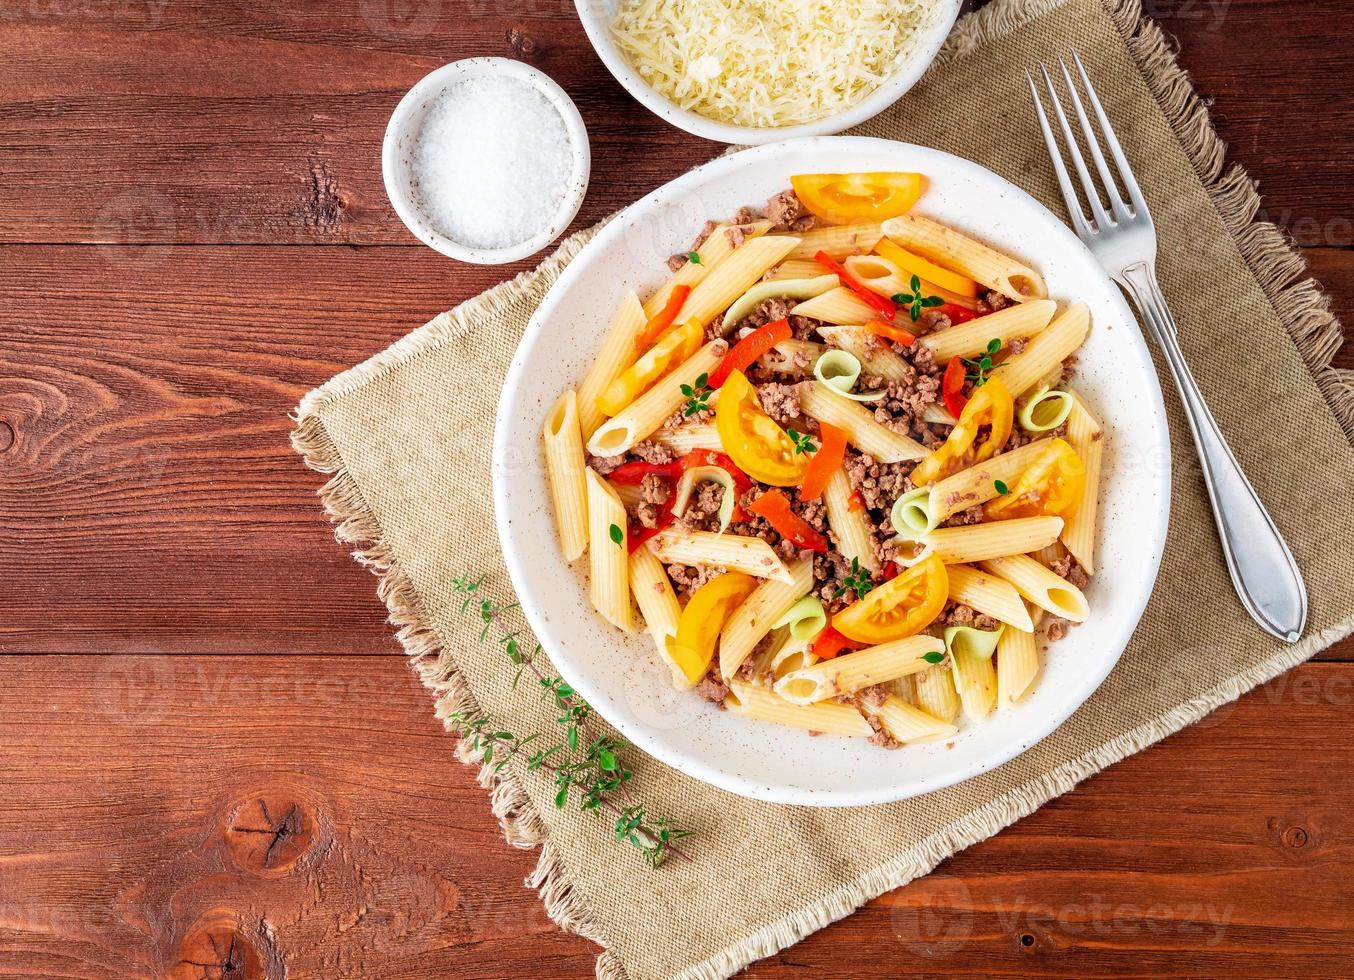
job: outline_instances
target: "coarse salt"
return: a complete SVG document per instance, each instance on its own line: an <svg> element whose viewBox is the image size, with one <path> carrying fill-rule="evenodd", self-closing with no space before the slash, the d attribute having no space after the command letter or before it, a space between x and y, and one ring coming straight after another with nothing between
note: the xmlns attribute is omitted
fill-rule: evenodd
<svg viewBox="0 0 1354 980"><path fill-rule="evenodd" d="M495 249L517 245L544 231L561 207L572 181L573 151L562 114L544 94L525 81L509 77L466 78L444 90L428 108L411 157L412 193L431 225L445 237L474 248Z"/></svg>

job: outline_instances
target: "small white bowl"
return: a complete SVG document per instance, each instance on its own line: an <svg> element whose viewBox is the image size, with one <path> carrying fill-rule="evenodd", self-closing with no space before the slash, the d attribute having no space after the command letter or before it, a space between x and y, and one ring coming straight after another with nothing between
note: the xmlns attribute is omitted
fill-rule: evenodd
<svg viewBox="0 0 1354 980"><path fill-rule="evenodd" d="M590 174L590 148L585 125L574 103L558 84L537 69L516 60L493 57L480 57L453 62L431 72L412 87L395 108L385 131L382 159L384 185L391 204L407 228L425 244L452 258L475 264L502 264L519 260L542 250L565 230L576 215L585 196ZM469 78L508 77L526 81L548 99L561 116L571 144L572 164L568 190L558 209L542 231L521 243L501 248L476 248L444 236L426 216L412 190L411 157L428 109L447 89Z"/></svg>
<svg viewBox="0 0 1354 980"><path fill-rule="evenodd" d="M647 108L673 125L702 138L725 143L755 145L801 137L838 134L875 116L899 100L922 76L947 38L960 9L962 0L937 0L930 24L919 32L905 62L876 89L864 98L834 114L808 123L780 128L742 126L720 122L679 106L650 86L638 73L624 52L617 45L609 27L619 6L619 0L575 0L576 9L589 40L606 67L628 92Z"/></svg>

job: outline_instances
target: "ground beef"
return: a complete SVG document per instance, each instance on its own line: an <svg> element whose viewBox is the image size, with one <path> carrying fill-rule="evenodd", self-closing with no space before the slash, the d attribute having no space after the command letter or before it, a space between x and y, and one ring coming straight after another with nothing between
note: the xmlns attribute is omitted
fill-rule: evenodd
<svg viewBox="0 0 1354 980"><path fill-rule="evenodd" d="M1060 618L1053 618L1046 624L1045 631L1046 638L1050 642L1056 642L1066 636L1069 628L1069 622Z"/></svg>
<svg viewBox="0 0 1354 980"><path fill-rule="evenodd" d="M1061 387L1066 386L1072 379L1075 373L1078 359L1078 355L1073 354L1064 359L1058 386Z"/></svg>
<svg viewBox="0 0 1354 980"><path fill-rule="evenodd" d="M798 385L772 382L758 386L758 396L763 410L781 426L785 426L801 417L801 411Z"/></svg>
<svg viewBox="0 0 1354 980"><path fill-rule="evenodd" d="M1070 554L1051 563L1050 568L1054 573L1065 579L1073 585L1080 589L1084 589L1090 582L1089 576L1076 560Z"/></svg>
<svg viewBox="0 0 1354 980"><path fill-rule="evenodd" d="M822 602L828 614L832 615L849 605L856 597L855 593L840 595L836 594L841 587L843 582L850 573L850 561L839 551L834 549L825 554L815 554L813 565L815 583L814 592Z"/></svg>
<svg viewBox="0 0 1354 980"><path fill-rule="evenodd" d="M614 456L600 457L589 455L587 459L587 464L600 475L605 476L609 474L625 462L625 457L622 453Z"/></svg>
<svg viewBox="0 0 1354 980"><path fill-rule="evenodd" d="M725 236L730 246L735 249L741 246L744 242L746 238L745 230L740 225L733 225L725 229Z"/></svg>
<svg viewBox="0 0 1354 980"><path fill-rule="evenodd" d="M666 503L671 495L671 488L666 480L653 472L642 477L641 490L642 500L647 503L659 505Z"/></svg>
<svg viewBox="0 0 1354 980"><path fill-rule="evenodd" d="M984 516L982 506L978 505L956 512L941 523L941 527L958 527L974 525L982 522Z"/></svg>
<svg viewBox="0 0 1354 980"><path fill-rule="evenodd" d="M815 217L807 213L794 191L790 190L773 195L767 202L765 210L769 219L774 222L774 230L806 231L815 225Z"/></svg>
<svg viewBox="0 0 1354 980"><path fill-rule="evenodd" d="M1003 309L1011 305L1012 300L997 291L989 291L981 298L977 302L975 311L980 317Z"/></svg>
<svg viewBox="0 0 1354 980"><path fill-rule="evenodd" d="M733 217L732 223L738 225L745 225L758 220L758 215L750 208L745 206L739 208Z"/></svg>
<svg viewBox="0 0 1354 980"><path fill-rule="evenodd" d="M946 365L935 365L933 351L925 344L914 344L909 347L902 349L903 356L919 375L932 375L938 377L942 376Z"/></svg>
<svg viewBox="0 0 1354 980"><path fill-rule="evenodd" d="M629 452L643 461L657 465L662 465L672 462L674 458L672 451L665 445L650 440L646 440L635 444Z"/></svg>
<svg viewBox="0 0 1354 980"><path fill-rule="evenodd" d="M697 251L701 248L718 226L718 223L712 220L706 220L697 236L691 244L690 251Z"/></svg>
<svg viewBox="0 0 1354 980"><path fill-rule="evenodd" d="M1042 433L1028 433L1019 425L1014 426L1005 446L998 450L998 454L1011 451L1038 440L1046 438L1066 438L1067 426L1064 424L1052 430Z"/></svg>
<svg viewBox="0 0 1354 980"><path fill-rule="evenodd" d="M871 722L872 726L879 724L874 733L866 740L872 745L890 750L894 750L904 748L904 744L896 740L877 722L867 717L867 720Z"/></svg>
<svg viewBox="0 0 1354 980"><path fill-rule="evenodd" d="M714 416L714 409L702 409L689 416L685 415L685 406L677 410L665 420L662 427L666 429L674 429L688 423L693 424L702 424L710 421Z"/></svg>
<svg viewBox="0 0 1354 980"><path fill-rule="evenodd" d="M844 460L844 466L853 486L859 492L867 509L889 511L896 499L910 488L908 475L915 464L911 462L889 463L880 463L865 454L848 451Z"/></svg>
<svg viewBox="0 0 1354 980"><path fill-rule="evenodd" d="M935 308L930 308L922 311L916 323L917 329L922 333L937 332L948 328L953 324L948 315Z"/></svg>
<svg viewBox="0 0 1354 980"><path fill-rule="evenodd" d="M653 503L641 502L634 506L633 517L643 527L652 529L658 526L659 507Z"/></svg>
<svg viewBox="0 0 1354 980"><path fill-rule="evenodd" d="M666 567L667 574L678 594L687 599L706 583L722 574L726 570L719 566L690 566L678 564L671 564Z"/></svg>
<svg viewBox="0 0 1354 980"><path fill-rule="evenodd" d="M961 604L949 603L941 614L940 621L947 626L970 626L979 630L992 631L999 629L1001 625L999 621L985 614L977 613L971 607Z"/></svg>
<svg viewBox="0 0 1354 980"><path fill-rule="evenodd" d="M1026 338L1013 338L1006 345L1009 353L1013 356L1023 353L1026 347L1028 342Z"/></svg>
<svg viewBox="0 0 1354 980"><path fill-rule="evenodd" d="M700 482L688 502L684 512L676 518L675 527L680 530L719 530L718 514L724 491L723 485L711 482Z"/></svg>
<svg viewBox="0 0 1354 980"><path fill-rule="evenodd" d="M675 273L681 269L689 260L687 254L681 253L675 253L668 258L666 263L670 271Z"/></svg>
<svg viewBox="0 0 1354 980"><path fill-rule="evenodd" d="M910 435L920 431L923 425L926 407L936 401L940 390L940 380L930 374L918 375L914 372L913 380L888 382L878 378L867 379L866 387L875 390L882 387L885 392L885 397L873 402L875 420L897 432Z"/></svg>
<svg viewBox="0 0 1354 980"><path fill-rule="evenodd" d="M719 676L717 670L711 670L694 689L699 696L723 709L725 700L730 692L730 688Z"/></svg>

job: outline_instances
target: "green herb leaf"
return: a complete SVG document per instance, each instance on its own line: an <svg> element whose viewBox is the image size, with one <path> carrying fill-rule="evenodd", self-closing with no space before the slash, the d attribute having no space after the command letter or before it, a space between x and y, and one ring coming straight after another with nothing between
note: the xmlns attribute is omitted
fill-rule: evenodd
<svg viewBox="0 0 1354 980"><path fill-rule="evenodd" d="M988 353L993 354L997 353L1002 348L1002 342L1000 338L994 338L988 342L987 349Z"/></svg>
<svg viewBox="0 0 1354 980"><path fill-rule="evenodd" d="M933 664L938 664L942 662L945 654L937 652L928 652L922 656L922 659L927 662Z"/></svg>
<svg viewBox="0 0 1354 980"><path fill-rule="evenodd" d="M999 495L1006 495L1010 493L1008 486L1002 480L994 480L994 487Z"/></svg>
<svg viewBox="0 0 1354 980"><path fill-rule="evenodd" d="M700 265L702 260L698 251L693 250L688 252L687 257L691 263Z"/></svg>
<svg viewBox="0 0 1354 980"><path fill-rule="evenodd" d="M922 296L921 281L918 275L912 275L910 283L911 293L895 293L892 298L894 303L906 308L910 317L913 322L919 321L923 309L943 305L944 301L940 296Z"/></svg>
<svg viewBox="0 0 1354 980"><path fill-rule="evenodd" d="M790 437L795 446L796 454L811 454L817 451L818 447L813 443L809 435L797 432L794 428L790 428L787 433Z"/></svg>
<svg viewBox="0 0 1354 980"><path fill-rule="evenodd" d="M620 527L614 523L609 526L609 534L612 541L618 545L622 544L624 539L624 533Z"/></svg>

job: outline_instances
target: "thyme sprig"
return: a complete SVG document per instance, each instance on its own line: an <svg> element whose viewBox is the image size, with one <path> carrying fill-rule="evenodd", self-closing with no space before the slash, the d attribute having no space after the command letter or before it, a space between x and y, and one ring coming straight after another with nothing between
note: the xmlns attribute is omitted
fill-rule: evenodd
<svg viewBox="0 0 1354 980"><path fill-rule="evenodd" d="M799 432L792 427L787 430L787 433L794 444L796 454L803 454L810 455L816 452L818 448L812 441L811 437L807 434Z"/></svg>
<svg viewBox="0 0 1354 980"><path fill-rule="evenodd" d="M496 725L488 713L457 711L448 717L453 729L472 751L479 753L483 764L498 772L518 757L529 771L545 771L554 775L556 808L564 808L573 796L582 811L605 813L613 817L615 840L635 846L649 867L658 868L671 854L690 861L690 857L675 842L691 835L665 818L654 818L630 796L628 785L634 773L623 764L622 752L628 747L622 740L591 730L592 710L562 677L545 672L536 661L543 648L534 641L527 650L521 638L524 630L510 630L501 618L517 604L499 604L481 592L485 577L460 576L452 580L453 589L462 596L461 613L475 612L482 622L480 641L492 639L518 669L511 684L516 689L525 673L531 674L543 699L558 713L555 720L564 732L564 742L547 745L539 734L521 737ZM624 805L611 799L613 792L624 798Z"/></svg>
<svg viewBox="0 0 1354 980"><path fill-rule="evenodd" d="M1000 338L993 338L988 343L985 351L979 358L975 359L962 358L963 362L973 370L965 375L966 380L974 382L975 387L981 387L986 383L988 375L993 366L993 356L1001 350L1002 342Z"/></svg>
<svg viewBox="0 0 1354 980"><path fill-rule="evenodd" d="M864 599L874 587L873 579L869 571L860 565L858 557L853 557L851 561L850 570L842 585L838 587L834 593L834 598L839 598L849 592L855 591L858 599Z"/></svg>
<svg viewBox="0 0 1354 980"><path fill-rule="evenodd" d="M687 399L686 406L683 415L689 417L697 413L708 409L708 400L713 392L708 383L708 373L702 372L695 380L695 385L682 384L678 387L680 391Z"/></svg>
<svg viewBox="0 0 1354 980"><path fill-rule="evenodd" d="M919 276L913 275L909 282L910 292L900 292L892 296L892 302L906 308L912 321L918 321L923 310L929 308L940 306L944 304L944 299L938 296L923 296L922 284Z"/></svg>

